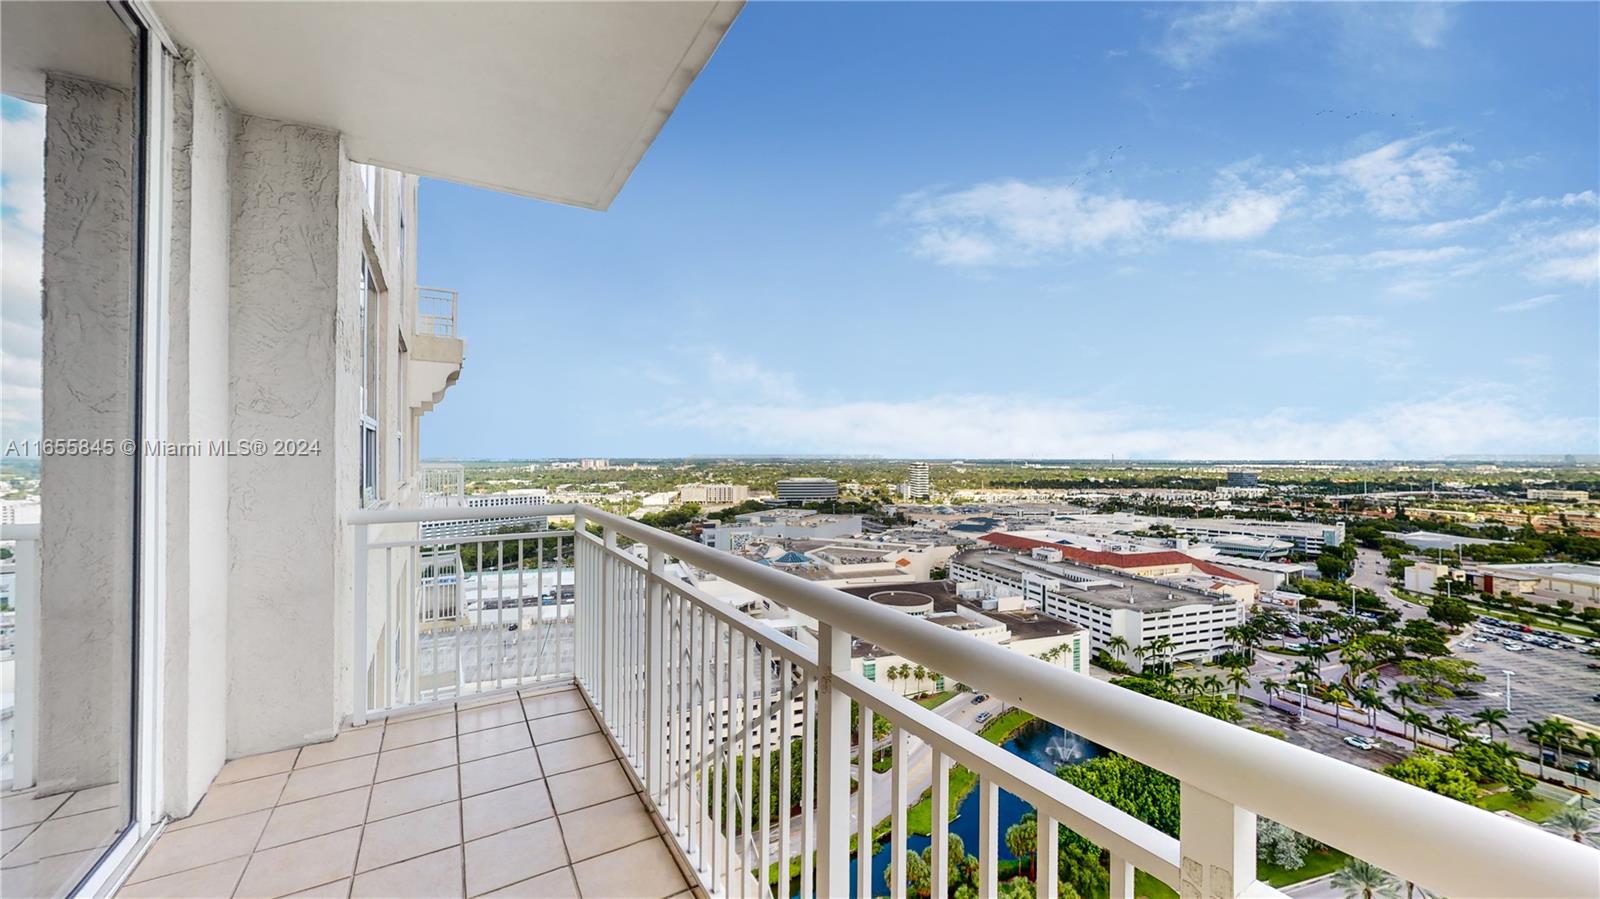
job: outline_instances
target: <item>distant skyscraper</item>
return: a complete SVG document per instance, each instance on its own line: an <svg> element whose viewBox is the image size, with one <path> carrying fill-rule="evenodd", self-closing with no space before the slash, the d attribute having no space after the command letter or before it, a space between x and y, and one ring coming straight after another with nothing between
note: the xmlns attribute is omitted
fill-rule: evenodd
<svg viewBox="0 0 1600 899"><path fill-rule="evenodd" d="M1252 471L1228 471L1226 478L1226 485L1230 487L1254 487L1258 486L1258 476L1256 472Z"/></svg>
<svg viewBox="0 0 1600 899"><path fill-rule="evenodd" d="M929 464L925 462L913 462L909 464L908 481L909 488L908 495L910 499L927 499L931 496Z"/></svg>

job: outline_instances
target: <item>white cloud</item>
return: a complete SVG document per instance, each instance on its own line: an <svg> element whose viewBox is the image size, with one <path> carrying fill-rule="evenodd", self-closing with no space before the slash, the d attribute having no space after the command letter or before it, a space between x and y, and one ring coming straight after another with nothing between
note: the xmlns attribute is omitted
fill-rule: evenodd
<svg viewBox="0 0 1600 899"><path fill-rule="evenodd" d="M1567 230L1537 242L1529 248L1537 258L1527 269L1528 276L1541 281L1558 281L1589 285L1600 281L1600 226Z"/></svg>
<svg viewBox="0 0 1600 899"><path fill-rule="evenodd" d="M6 97L3 101L5 116L0 132L0 205L5 209L0 224L0 359L0 424L10 440L38 437L42 413L41 370L42 337L41 296L44 120L43 107Z"/></svg>
<svg viewBox="0 0 1600 899"><path fill-rule="evenodd" d="M762 448L788 452L872 453L896 456L1063 458L1143 457L1148 458L1430 458L1470 452L1593 451L1595 420L1537 413L1514 396L1490 387L1459 390L1438 398L1382 404L1362 413L1333 418L1305 408L1271 409L1243 418L1211 418L1203 425L1174 425L1174 409L1120 404L1108 408L1075 399L1032 395L955 394L913 399L872 399L784 404L693 403L668 410L658 424L695 429L724 437L736 435Z"/></svg>
<svg viewBox="0 0 1600 899"><path fill-rule="evenodd" d="M1224 50L1231 46L1264 40L1271 35L1273 23L1286 6L1272 3L1255 2L1206 5L1197 12L1176 15L1168 22L1166 30L1155 50L1157 56L1175 69L1189 71L1205 66Z"/></svg>
<svg viewBox="0 0 1600 899"><path fill-rule="evenodd" d="M1423 269L1458 260L1471 256L1475 251L1463 246L1452 245L1435 248L1408 248L1377 250L1364 253L1297 254L1268 250L1260 250L1253 253L1257 258L1327 274L1349 269L1370 270Z"/></svg>
<svg viewBox="0 0 1600 899"><path fill-rule="evenodd" d="M1502 305L1496 308L1500 312L1527 312L1549 304L1561 298L1561 294L1547 293Z"/></svg>
<svg viewBox="0 0 1600 899"><path fill-rule="evenodd" d="M1241 187L1206 208L1182 213L1167 229L1175 237L1198 240L1227 241L1250 239L1264 235L1277 223L1294 198L1292 193L1268 193Z"/></svg>
<svg viewBox="0 0 1600 899"><path fill-rule="evenodd" d="M1345 186L1359 194L1369 212L1382 219L1412 220L1431 213L1440 203L1460 197L1470 191L1474 179L1460 164L1457 155L1470 152L1471 147L1460 143L1438 146L1428 142L1428 135L1394 141L1318 171L1329 171L1343 181Z"/></svg>
<svg viewBox="0 0 1600 899"><path fill-rule="evenodd" d="M1109 244L1130 241L1143 236L1163 210L1160 204L1109 194L1091 194L1072 185L1031 183L1010 179L944 193L920 192L901 199L894 217L909 223L915 232L914 253L945 265L1019 264L1056 252L1101 249Z"/></svg>
<svg viewBox="0 0 1600 899"><path fill-rule="evenodd" d="M1392 233L1420 240L1430 240L1453 236L1463 231L1498 220L1509 215L1537 210L1594 208L1598 203L1595 190L1586 190L1581 192L1569 193L1559 197L1537 197L1520 201L1508 199L1481 213L1471 216L1397 228Z"/></svg>

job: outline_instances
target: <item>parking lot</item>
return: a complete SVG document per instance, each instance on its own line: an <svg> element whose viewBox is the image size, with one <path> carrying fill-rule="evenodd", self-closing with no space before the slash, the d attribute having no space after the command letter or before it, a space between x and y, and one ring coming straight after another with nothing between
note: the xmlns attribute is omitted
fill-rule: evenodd
<svg viewBox="0 0 1600 899"><path fill-rule="evenodd" d="M1511 714L1507 721L1512 744L1531 751L1532 745L1516 733L1527 723L1560 714L1600 726L1600 703L1591 700L1600 690L1600 670L1587 668L1590 663L1600 664L1600 659L1573 648L1545 648L1532 646L1520 652L1506 650L1500 640L1485 643L1467 642L1457 648L1457 655L1476 664L1485 681L1476 687L1480 696L1441 703L1434 711L1436 716L1446 711L1464 719L1484 707L1506 707L1504 670L1513 671L1511 690Z"/></svg>

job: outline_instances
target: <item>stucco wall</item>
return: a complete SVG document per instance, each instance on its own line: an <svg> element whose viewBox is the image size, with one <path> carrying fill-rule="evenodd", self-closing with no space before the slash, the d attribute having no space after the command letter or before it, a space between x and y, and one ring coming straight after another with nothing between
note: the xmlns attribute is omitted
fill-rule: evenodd
<svg viewBox="0 0 1600 899"><path fill-rule="evenodd" d="M236 441L298 439L319 441L315 455L234 457L229 463L228 702L228 754L236 757L331 736L337 726L342 632L340 587L348 578L340 516L354 498L338 469L357 433L349 374L353 330L341 306L351 262L339 251L349 227L341 208L343 168L339 138L333 132L241 115L233 144L229 348L231 438Z"/></svg>
<svg viewBox="0 0 1600 899"><path fill-rule="evenodd" d="M197 60L174 65L169 304L168 408L170 436L175 442L225 440L229 429L229 300L230 162L233 116L211 76ZM166 732L163 744L167 812L182 817L192 809L225 759L227 730L228 456L207 452L168 459L168 561L164 685L166 692Z"/></svg>
<svg viewBox="0 0 1600 899"><path fill-rule="evenodd" d="M43 244L43 437L122 440L132 436L131 369L134 102L128 93L113 87L54 74L46 82L45 210ZM42 793L109 782L123 777L128 760L131 665L132 493L135 458L118 452L111 455L42 455L40 676L41 696L37 782Z"/></svg>

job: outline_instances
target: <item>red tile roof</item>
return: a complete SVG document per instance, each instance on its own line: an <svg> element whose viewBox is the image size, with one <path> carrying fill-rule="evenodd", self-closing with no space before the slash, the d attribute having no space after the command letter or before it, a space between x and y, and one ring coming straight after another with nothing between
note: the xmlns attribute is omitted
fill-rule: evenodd
<svg viewBox="0 0 1600 899"><path fill-rule="evenodd" d="M1232 581L1239 581L1244 579L1221 567L1174 550L1133 553L1122 553L1088 550L1067 545L1001 533L993 533L981 537L980 541L1002 548L1018 551L1028 551L1034 548L1047 548L1060 551L1066 560L1083 564L1126 570L1167 565L1189 564L1198 571Z"/></svg>

